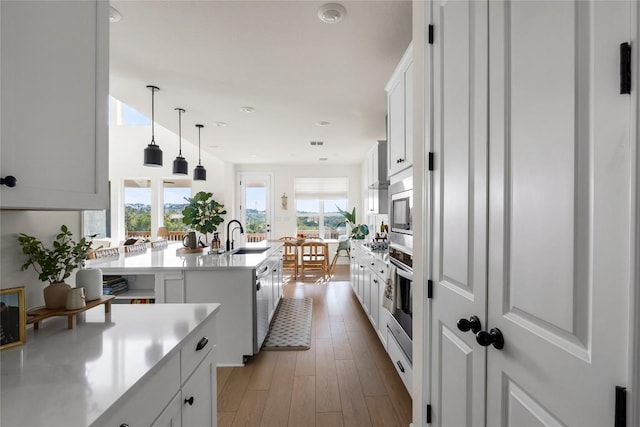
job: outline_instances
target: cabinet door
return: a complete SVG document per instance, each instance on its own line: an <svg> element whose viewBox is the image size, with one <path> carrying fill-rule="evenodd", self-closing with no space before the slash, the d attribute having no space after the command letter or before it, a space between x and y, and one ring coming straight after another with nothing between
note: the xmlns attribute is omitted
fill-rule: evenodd
<svg viewBox="0 0 640 427"><path fill-rule="evenodd" d="M405 121L404 154L402 158L402 162L399 165L401 170L405 169L412 166L413 160L413 61L410 61L407 66L404 72L404 117Z"/></svg>
<svg viewBox="0 0 640 427"><path fill-rule="evenodd" d="M404 158L405 122L404 112L405 108L405 100L404 87L402 75L400 75L388 92L388 175L390 176L401 170L401 160Z"/></svg>
<svg viewBox="0 0 640 427"><path fill-rule="evenodd" d="M185 426L212 427L217 425L217 392L216 375L215 352L215 347L202 362L182 388L182 424Z"/></svg>
<svg viewBox="0 0 640 427"><path fill-rule="evenodd" d="M1 87L1 147L0 176L15 176L18 184L12 188L0 186L0 208L81 209L104 209L108 207L108 81L109 3L102 1L36 1L1 1L0 5L1 33L0 65Z"/></svg>
<svg viewBox="0 0 640 427"><path fill-rule="evenodd" d="M181 407L182 403L181 396L181 392L179 391L160 415L150 427L181 427Z"/></svg>

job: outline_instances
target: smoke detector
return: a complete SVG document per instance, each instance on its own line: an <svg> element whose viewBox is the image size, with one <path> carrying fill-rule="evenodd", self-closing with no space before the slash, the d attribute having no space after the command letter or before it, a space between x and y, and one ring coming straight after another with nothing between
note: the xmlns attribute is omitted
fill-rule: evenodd
<svg viewBox="0 0 640 427"><path fill-rule="evenodd" d="M335 3L328 3L323 5L319 8L317 13L318 17L322 22L334 24L339 22L343 19L346 14L346 9L342 5Z"/></svg>

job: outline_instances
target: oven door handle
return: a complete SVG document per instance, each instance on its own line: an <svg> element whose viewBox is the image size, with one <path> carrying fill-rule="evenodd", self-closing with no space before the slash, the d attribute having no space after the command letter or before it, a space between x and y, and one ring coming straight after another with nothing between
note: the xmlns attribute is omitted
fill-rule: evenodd
<svg viewBox="0 0 640 427"><path fill-rule="evenodd" d="M413 273L409 271L405 270L405 268L399 264L400 263L392 258L389 258L390 262L396 266L396 274L408 280L412 281L413 279Z"/></svg>

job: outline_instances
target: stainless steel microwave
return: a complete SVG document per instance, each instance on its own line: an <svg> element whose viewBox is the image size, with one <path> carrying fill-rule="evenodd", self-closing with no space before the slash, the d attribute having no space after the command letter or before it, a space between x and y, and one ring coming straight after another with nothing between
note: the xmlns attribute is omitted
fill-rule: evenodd
<svg viewBox="0 0 640 427"><path fill-rule="evenodd" d="M412 248L413 232L413 181L412 176L391 183L389 187L390 198L389 215L390 215L389 222L390 229L389 238L391 243L395 243L404 246L408 248Z"/></svg>

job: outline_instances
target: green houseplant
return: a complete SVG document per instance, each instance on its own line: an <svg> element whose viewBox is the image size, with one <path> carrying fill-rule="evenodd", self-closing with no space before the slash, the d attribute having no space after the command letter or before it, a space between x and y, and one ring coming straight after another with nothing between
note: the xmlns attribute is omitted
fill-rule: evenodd
<svg viewBox="0 0 640 427"><path fill-rule="evenodd" d="M183 223L195 230L205 235L205 240L208 244L207 234L217 231L217 226L224 222L224 215L227 213L223 205L212 198L213 194L209 192L202 191L197 193L191 198L184 198L190 203L182 210L183 218Z"/></svg>
<svg viewBox="0 0 640 427"><path fill-rule="evenodd" d="M66 225L62 225L50 249L45 247L41 240L23 233L18 234L18 240L23 252L28 258L21 267L22 272L32 266L37 273L41 281L51 283L44 289L45 307L54 309L64 308L66 301L66 294L71 287L64 282L76 268L80 267L87 258L92 244L91 240L95 235L75 241L71 232Z"/></svg>
<svg viewBox="0 0 640 427"><path fill-rule="evenodd" d="M351 228L350 239L363 239L369 234L369 230L367 225L363 224L356 224L356 207L353 208L352 212L346 211L341 209L340 207L336 206L339 212L345 219L344 223L348 224Z"/></svg>

